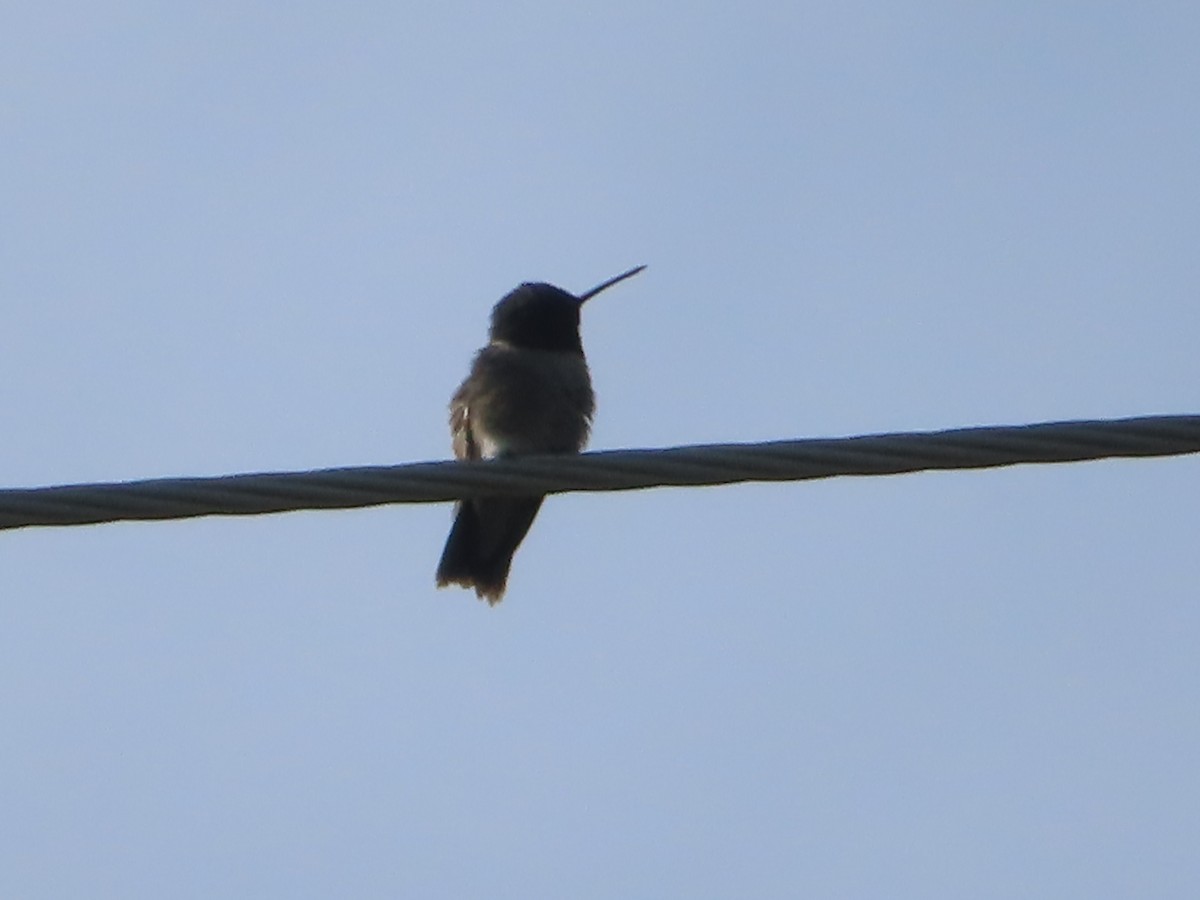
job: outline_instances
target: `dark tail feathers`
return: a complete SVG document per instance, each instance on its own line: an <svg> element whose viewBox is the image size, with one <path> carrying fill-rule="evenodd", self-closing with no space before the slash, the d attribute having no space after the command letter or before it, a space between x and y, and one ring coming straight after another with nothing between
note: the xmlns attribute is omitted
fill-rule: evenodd
<svg viewBox="0 0 1200 900"><path fill-rule="evenodd" d="M478 597L493 605L502 599L513 555L531 526L545 497L530 498L480 498L461 502L451 531L437 569L436 580L439 587L455 584L474 589Z"/></svg>

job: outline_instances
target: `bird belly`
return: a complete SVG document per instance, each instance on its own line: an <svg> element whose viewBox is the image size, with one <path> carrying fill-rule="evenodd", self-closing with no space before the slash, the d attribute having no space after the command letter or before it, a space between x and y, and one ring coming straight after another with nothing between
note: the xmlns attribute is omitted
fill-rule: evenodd
<svg viewBox="0 0 1200 900"><path fill-rule="evenodd" d="M543 351L513 350L479 357L478 363L487 369L486 377L475 382L480 388L467 400L473 436L482 457L579 451L587 441L594 402L586 361L578 354Z"/></svg>

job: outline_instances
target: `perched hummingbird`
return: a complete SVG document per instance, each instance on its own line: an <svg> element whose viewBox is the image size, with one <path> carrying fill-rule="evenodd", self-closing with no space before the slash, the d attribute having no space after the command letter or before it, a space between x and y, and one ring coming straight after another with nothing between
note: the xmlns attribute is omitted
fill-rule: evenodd
<svg viewBox="0 0 1200 900"><path fill-rule="evenodd" d="M644 270L640 265L589 290L578 297L547 283L523 283L500 300L492 310L488 344L477 352L469 374L450 400L450 423L455 457L462 460L549 453L578 453L586 443L594 410L594 396L579 333L581 304L606 289ZM525 497L478 497L461 501L435 576L439 587L455 584L470 588L493 605L501 601L514 554L538 512L545 496Z"/></svg>

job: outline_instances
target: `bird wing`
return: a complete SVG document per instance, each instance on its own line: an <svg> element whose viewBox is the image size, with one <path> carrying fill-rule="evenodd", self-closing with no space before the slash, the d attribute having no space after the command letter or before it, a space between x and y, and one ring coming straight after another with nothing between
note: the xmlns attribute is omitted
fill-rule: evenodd
<svg viewBox="0 0 1200 900"><path fill-rule="evenodd" d="M460 388L453 398L451 405L450 424L452 435L452 446L455 457L460 460L474 460L480 457L479 448L474 436L471 423L470 407L466 399L463 395L464 391Z"/></svg>

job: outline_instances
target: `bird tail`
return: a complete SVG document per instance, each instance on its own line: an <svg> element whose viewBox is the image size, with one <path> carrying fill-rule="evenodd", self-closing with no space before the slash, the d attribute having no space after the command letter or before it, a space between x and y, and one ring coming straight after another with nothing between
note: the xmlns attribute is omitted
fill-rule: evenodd
<svg viewBox="0 0 1200 900"><path fill-rule="evenodd" d="M474 589L478 597L494 605L502 599L513 555L531 526L545 498L540 496L532 498L479 498L462 501L458 506L456 517L436 572L436 581L439 588L454 584Z"/></svg>

